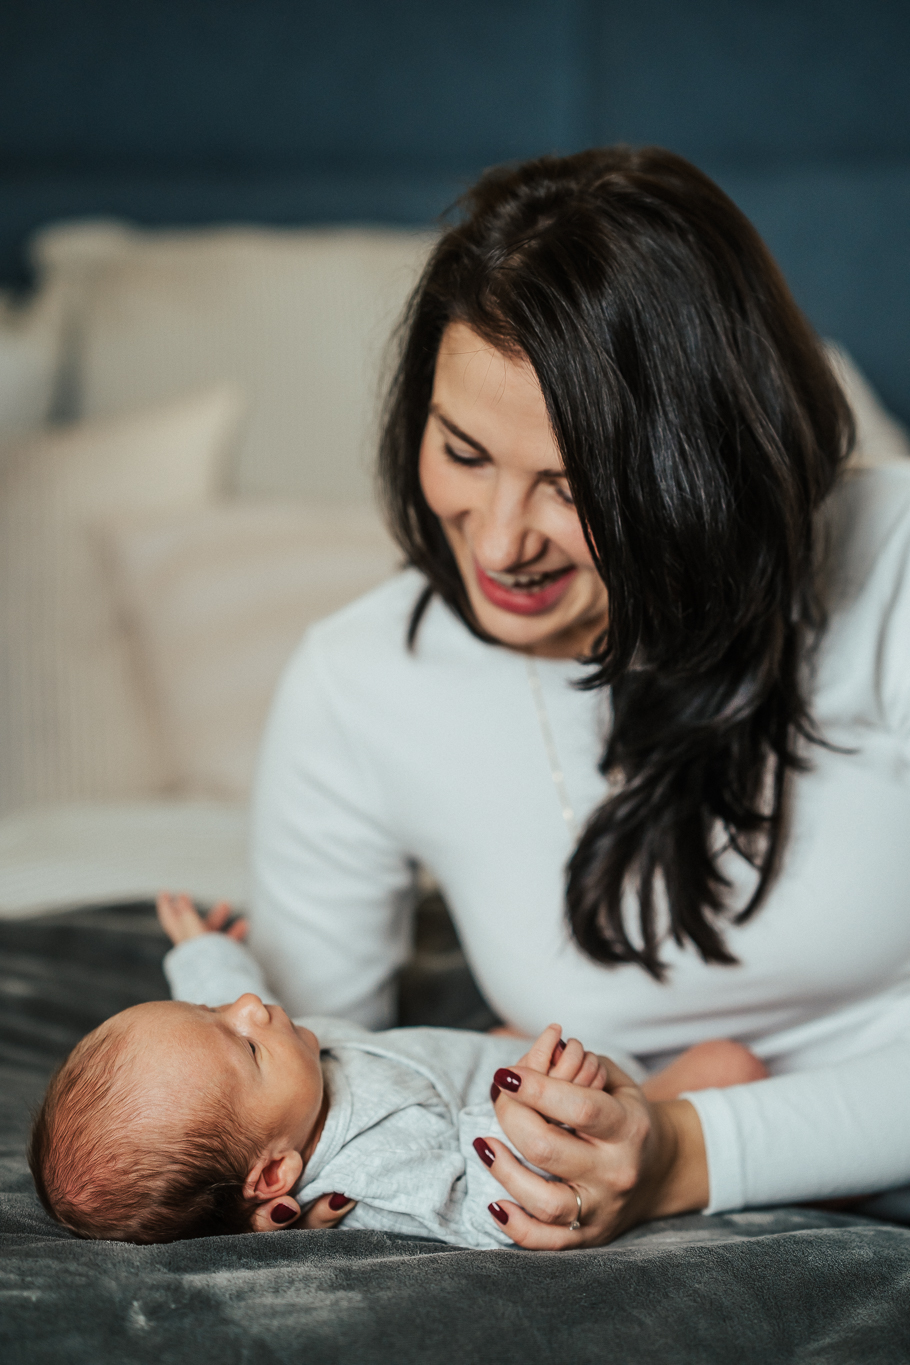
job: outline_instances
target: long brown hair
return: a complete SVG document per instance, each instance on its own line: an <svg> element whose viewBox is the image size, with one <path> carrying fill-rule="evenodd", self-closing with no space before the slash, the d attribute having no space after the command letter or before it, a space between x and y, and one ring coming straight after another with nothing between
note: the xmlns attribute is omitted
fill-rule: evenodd
<svg viewBox="0 0 910 1365"><path fill-rule="evenodd" d="M669 932L679 945L691 941L706 962L733 962L722 933L728 884L719 860L731 844L757 872L754 893L735 921L748 919L767 892L783 847L785 776L800 765L798 737L815 738L805 696L807 648L821 621L813 588L815 515L853 441L852 418L818 339L796 306L779 271L752 225L713 181L683 159L663 150L617 147L490 171L464 198L461 220L442 236L410 305L381 448L381 475L389 517L399 543L430 584L412 618L412 638L430 593L438 593L473 631L480 634L448 544L420 489L418 459L440 339L450 321L463 321L504 352L527 356L537 375L586 537L609 594L609 624L591 653L596 669L583 685L612 689L613 723L600 766L614 788L590 819L567 868L567 914L576 939L590 956L604 963L634 962L661 979L662 898ZM638 898L637 926L623 912L630 889Z"/></svg>

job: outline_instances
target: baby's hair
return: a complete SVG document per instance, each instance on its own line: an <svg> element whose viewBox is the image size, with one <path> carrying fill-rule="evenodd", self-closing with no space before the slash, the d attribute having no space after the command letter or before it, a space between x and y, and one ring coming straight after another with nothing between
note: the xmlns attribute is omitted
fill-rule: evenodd
<svg viewBox="0 0 910 1365"><path fill-rule="evenodd" d="M33 1124L28 1146L28 1161L42 1205L53 1218L78 1236L149 1243L250 1231L255 1201L244 1198L242 1187L261 1147L257 1136L245 1131L227 1097L205 1098L202 1108L181 1132L177 1123L150 1124L143 1091L141 1061L125 1030L103 1025L81 1041L53 1076Z"/></svg>

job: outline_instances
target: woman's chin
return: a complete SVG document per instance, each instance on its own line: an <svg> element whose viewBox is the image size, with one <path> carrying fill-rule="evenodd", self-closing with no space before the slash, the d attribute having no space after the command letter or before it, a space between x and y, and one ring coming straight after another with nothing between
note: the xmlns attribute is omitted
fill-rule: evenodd
<svg viewBox="0 0 910 1365"><path fill-rule="evenodd" d="M573 642L578 623L575 614L566 611L561 603L551 610L532 615L515 613L495 606L479 593L472 596L472 605L477 622L486 633L504 646L524 652L561 657L573 657L584 652L583 647L575 648Z"/></svg>

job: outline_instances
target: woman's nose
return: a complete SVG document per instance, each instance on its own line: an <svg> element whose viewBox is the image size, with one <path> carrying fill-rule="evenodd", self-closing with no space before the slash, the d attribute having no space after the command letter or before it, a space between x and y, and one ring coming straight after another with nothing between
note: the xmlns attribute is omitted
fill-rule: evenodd
<svg viewBox="0 0 910 1365"><path fill-rule="evenodd" d="M519 489L512 489L504 479L498 479L484 504L475 509L472 549L485 570L506 571L532 562L542 554L546 547L546 539L531 523L528 507Z"/></svg>

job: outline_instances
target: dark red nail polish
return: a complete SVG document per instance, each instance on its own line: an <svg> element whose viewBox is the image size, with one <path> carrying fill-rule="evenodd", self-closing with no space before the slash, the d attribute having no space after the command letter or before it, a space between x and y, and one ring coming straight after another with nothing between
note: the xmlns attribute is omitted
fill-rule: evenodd
<svg viewBox="0 0 910 1365"><path fill-rule="evenodd" d="M271 1220L277 1224L282 1225L288 1222L297 1216L297 1211L288 1205L278 1204L272 1209L270 1214Z"/></svg>
<svg viewBox="0 0 910 1365"><path fill-rule="evenodd" d="M489 1210L499 1223L505 1225L508 1221L508 1214L496 1201L488 1205Z"/></svg>
<svg viewBox="0 0 910 1365"><path fill-rule="evenodd" d="M516 1073L509 1069L505 1068L500 1068L494 1074L494 1083L502 1089L513 1093L518 1091L521 1085L521 1079Z"/></svg>
<svg viewBox="0 0 910 1365"><path fill-rule="evenodd" d="M495 1159L495 1154L483 1138L479 1137L473 1141L473 1146L478 1156L489 1168L493 1166Z"/></svg>
<svg viewBox="0 0 910 1365"><path fill-rule="evenodd" d="M491 1085L490 1094L491 1101L495 1104L501 1092L499 1087L495 1083Z"/></svg>
<svg viewBox="0 0 910 1365"><path fill-rule="evenodd" d="M334 1211L338 1211L350 1202L348 1196L339 1192L331 1193L329 1200L329 1208Z"/></svg>
<svg viewBox="0 0 910 1365"><path fill-rule="evenodd" d="M565 1050L566 1044L561 1038L557 1043L553 1051L551 1058L551 1066L555 1065Z"/></svg>

